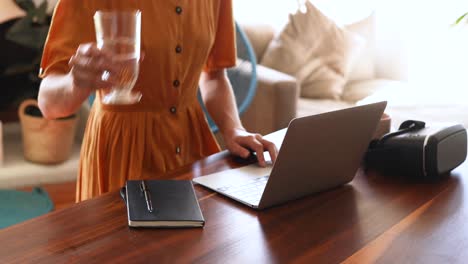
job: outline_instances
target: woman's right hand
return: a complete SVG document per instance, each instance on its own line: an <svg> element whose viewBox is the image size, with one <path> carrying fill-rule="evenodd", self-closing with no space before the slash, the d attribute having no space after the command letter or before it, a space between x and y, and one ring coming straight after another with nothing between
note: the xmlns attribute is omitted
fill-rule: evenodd
<svg viewBox="0 0 468 264"><path fill-rule="evenodd" d="M70 73L73 79L73 86L79 89L83 89L91 91L101 89L107 89L111 88L113 79L111 78L114 66L112 62L112 56L108 53L97 48L96 43L87 43L79 46L76 52L69 61L69 65L71 69Z"/></svg>
<svg viewBox="0 0 468 264"><path fill-rule="evenodd" d="M82 104L89 96L93 91L100 89L109 89L114 85L112 76L115 76L117 66L113 65L113 61L112 56L104 51L99 50L94 43L80 45L75 54L69 59L70 72L66 74L50 73L41 81L38 98L39 106L44 117L50 119L54 119L67 116L76 113ZM107 79L103 78L103 73L107 71L109 73Z"/></svg>

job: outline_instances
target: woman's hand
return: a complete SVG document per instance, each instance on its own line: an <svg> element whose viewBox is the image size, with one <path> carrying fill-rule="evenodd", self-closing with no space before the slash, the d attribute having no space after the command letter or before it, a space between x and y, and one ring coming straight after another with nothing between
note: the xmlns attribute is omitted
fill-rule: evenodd
<svg viewBox="0 0 468 264"><path fill-rule="evenodd" d="M113 84L113 80L112 76L116 76L112 73L117 70L113 63L111 54L98 49L95 43L87 43L79 46L75 54L70 58L69 65L71 69L70 73L73 79L73 87L80 89L86 89L90 91L105 88L110 88Z"/></svg>
<svg viewBox="0 0 468 264"><path fill-rule="evenodd" d="M255 134L245 131L240 121L233 90L229 82L225 69L220 69L202 73L200 80L200 91L204 102L211 116L220 129L227 147L230 152L243 158L247 158L252 152L256 152L257 159L260 166L265 167L266 165L264 154L265 150L269 152L272 162L276 161L278 151L275 145L271 142L266 140L259 134Z"/></svg>
<svg viewBox="0 0 468 264"><path fill-rule="evenodd" d="M263 139L262 135L258 134L250 133L242 129L237 128L227 131L223 134L226 146L231 153L239 156L243 158L247 158L251 153L251 151L256 152L258 162L260 166L265 167L266 165L264 154L264 151L268 151L273 162L275 163L278 151L274 143L267 140Z"/></svg>
<svg viewBox="0 0 468 264"><path fill-rule="evenodd" d="M114 73L117 72L115 64L112 63L112 56L98 49L95 43L81 44L69 61L70 71L66 74L51 73L44 77L41 83L38 98L39 106L44 117L50 119L54 119L67 116L76 113L84 101L95 90L103 88L105 89L113 86ZM106 72L109 74L102 74Z"/></svg>

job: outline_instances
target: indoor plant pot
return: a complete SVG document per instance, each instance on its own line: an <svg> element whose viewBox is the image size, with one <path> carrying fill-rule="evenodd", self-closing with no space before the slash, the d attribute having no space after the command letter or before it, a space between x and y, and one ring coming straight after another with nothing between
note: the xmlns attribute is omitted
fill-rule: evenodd
<svg viewBox="0 0 468 264"><path fill-rule="evenodd" d="M53 164L62 162L69 158L73 145L77 122L77 114L65 118L50 120L43 118L38 107L37 101L33 99L29 99L22 102L19 108L18 112L22 130L23 146L23 151L25 159L33 162L47 164Z"/></svg>

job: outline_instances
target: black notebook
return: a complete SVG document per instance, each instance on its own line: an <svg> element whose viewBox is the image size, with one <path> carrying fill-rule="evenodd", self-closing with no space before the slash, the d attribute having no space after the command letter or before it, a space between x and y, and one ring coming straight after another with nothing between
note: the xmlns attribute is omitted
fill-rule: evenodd
<svg viewBox="0 0 468 264"><path fill-rule="evenodd" d="M128 225L132 227L203 227L205 222L198 203L194 190L192 182L184 180L128 180L125 187L121 191L122 196L126 202L128 217ZM145 196L145 190L147 191Z"/></svg>

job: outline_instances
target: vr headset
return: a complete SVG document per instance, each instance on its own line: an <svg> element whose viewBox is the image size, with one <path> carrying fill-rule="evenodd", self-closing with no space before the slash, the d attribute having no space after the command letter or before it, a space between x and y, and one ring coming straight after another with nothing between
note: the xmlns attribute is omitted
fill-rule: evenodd
<svg viewBox="0 0 468 264"><path fill-rule="evenodd" d="M372 141L366 154L364 162L366 168L374 169L385 175L391 175L408 178L418 181L434 181L440 179L465 161L467 153L467 135L466 130L461 124L435 124L432 126L427 126L423 121L407 120L400 125L398 131L386 134L378 140Z"/></svg>

